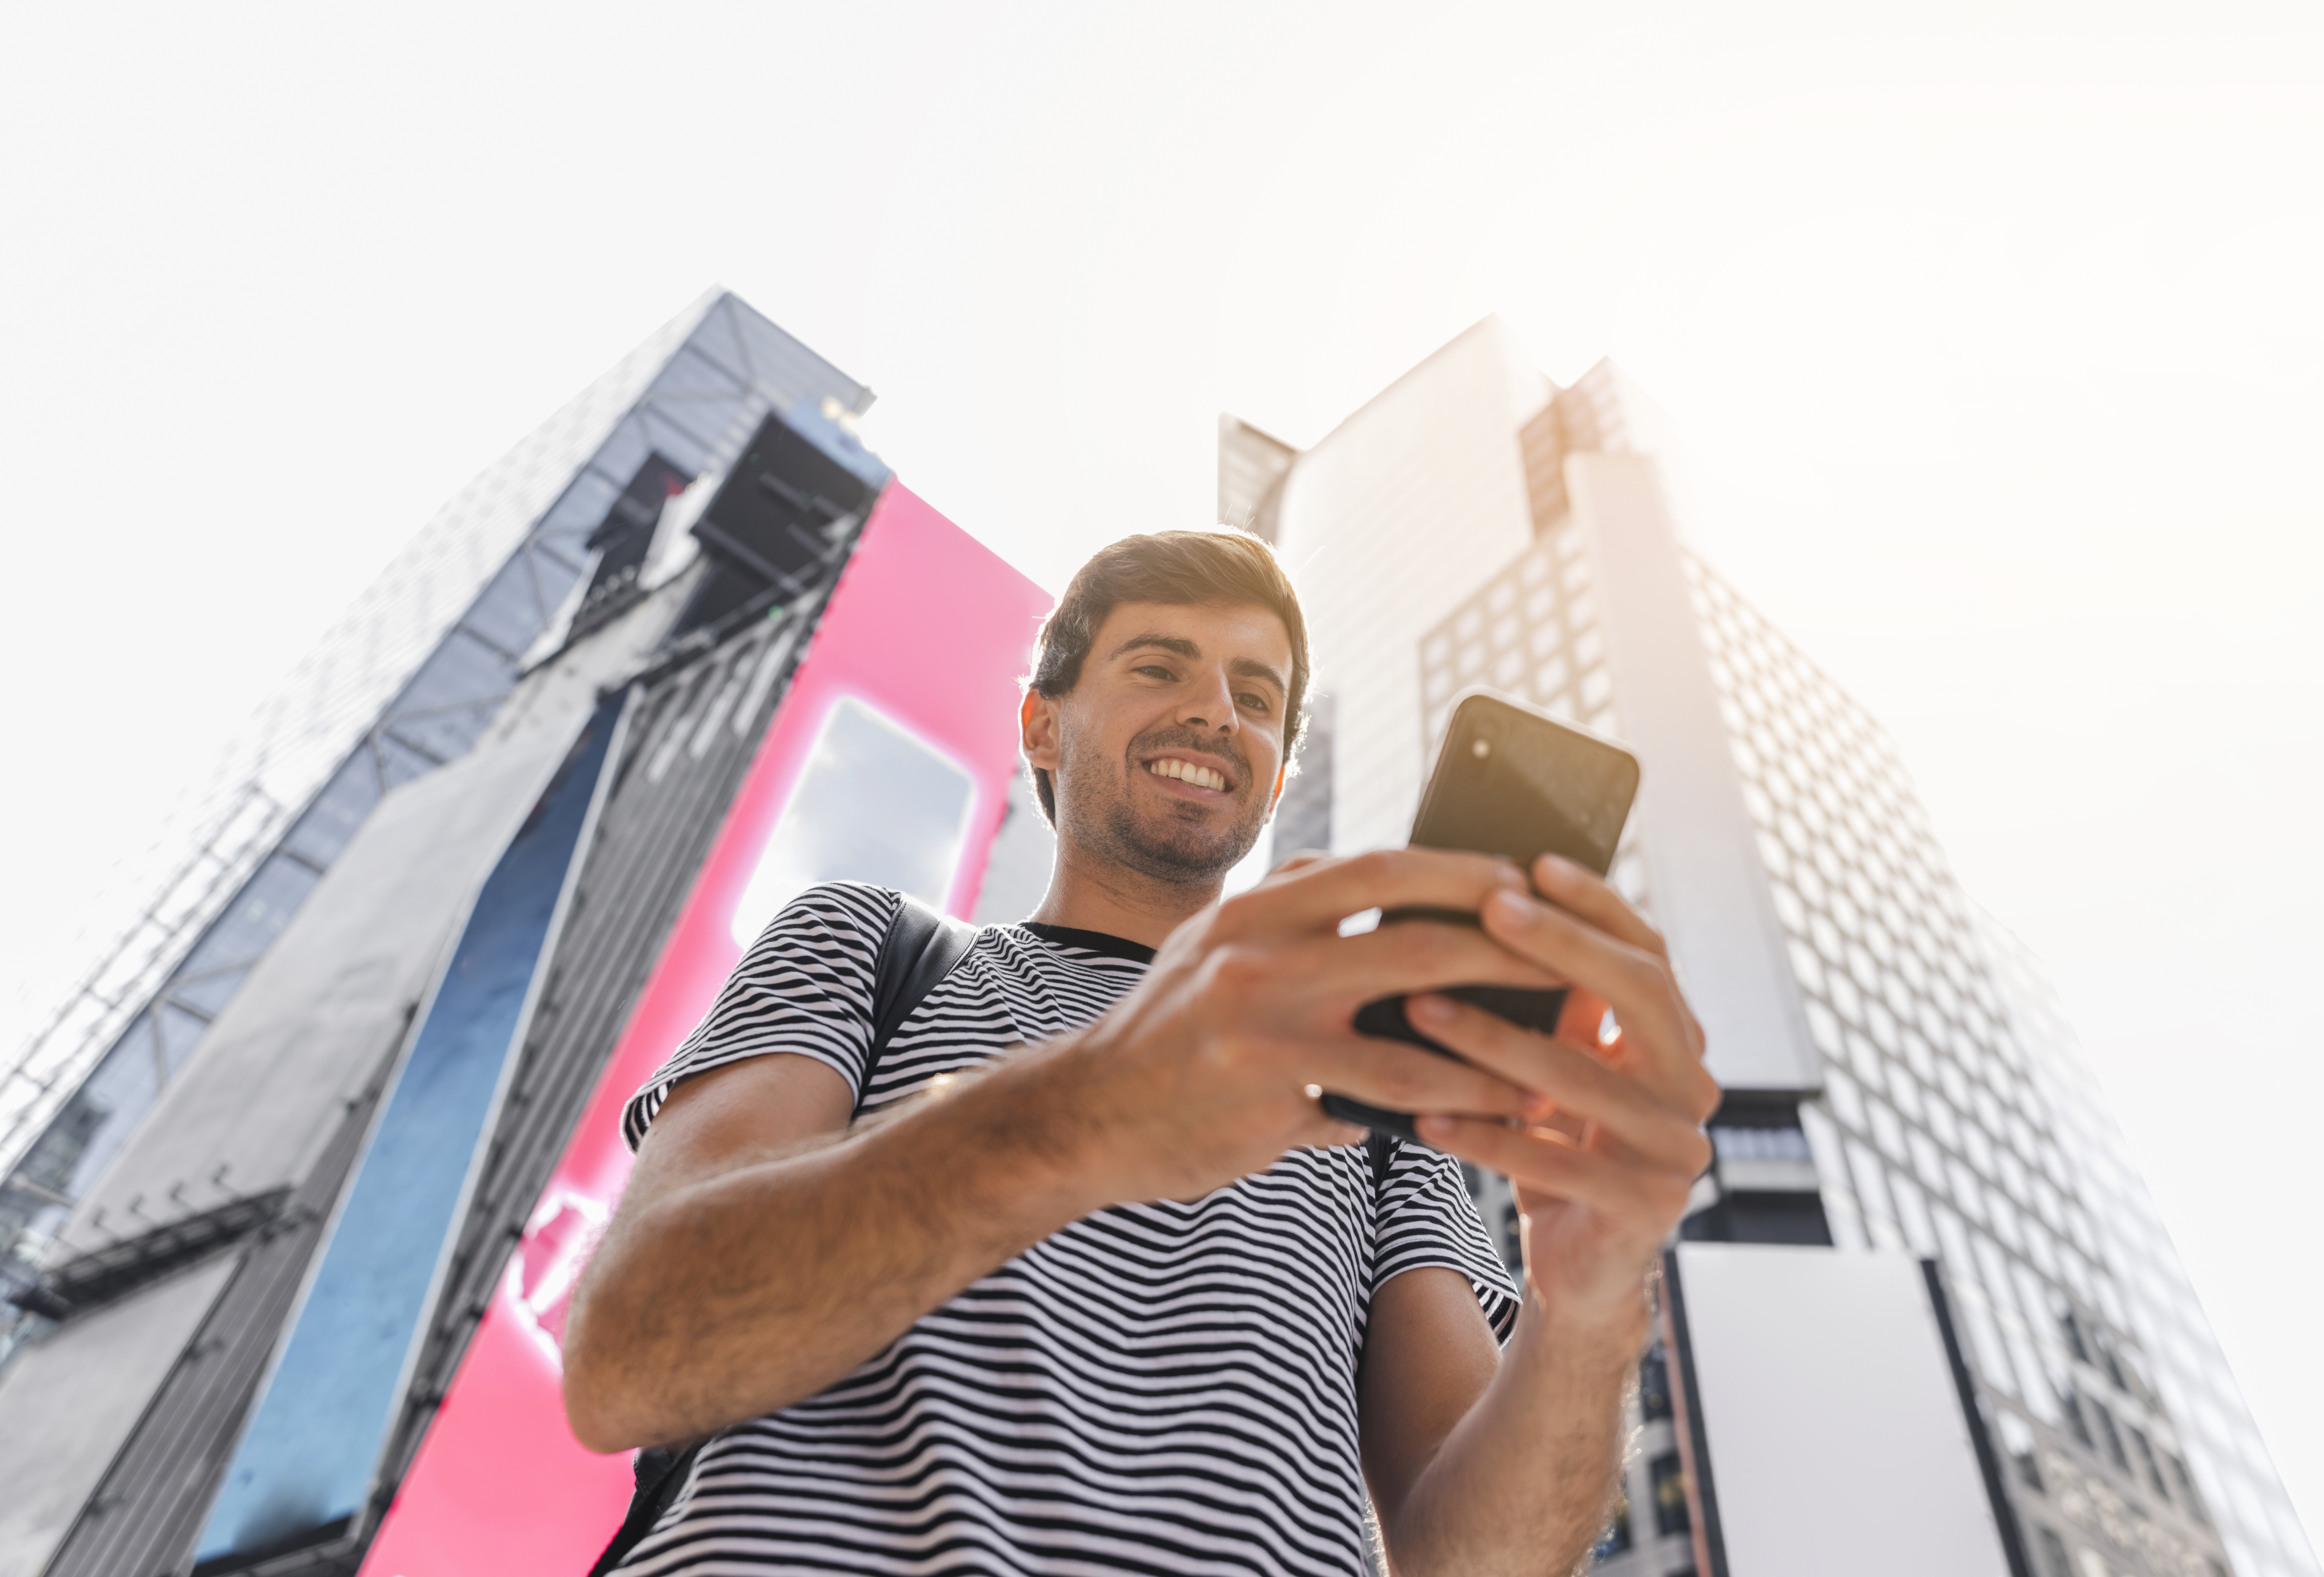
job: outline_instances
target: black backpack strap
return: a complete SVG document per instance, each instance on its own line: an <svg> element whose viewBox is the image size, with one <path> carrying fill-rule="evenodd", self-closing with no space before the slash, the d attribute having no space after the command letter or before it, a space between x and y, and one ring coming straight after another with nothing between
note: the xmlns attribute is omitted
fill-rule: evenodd
<svg viewBox="0 0 2324 1577"><path fill-rule="evenodd" d="M899 905L881 944L876 964L872 1032L860 1090L868 1094L878 1067L895 1032L967 954L978 933L978 927L946 916L909 895L899 893ZM859 1093L855 1111L861 1114L863 1094Z"/></svg>
<svg viewBox="0 0 2324 1577"><path fill-rule="evenodd" d="M634 1491L631 1506L621 1526L587 1576L606 1577L625 1560L667 1511L687 1482L704 1442L682 1448L646 1448L637 1452L633 1463Z"/></svg>
<svg viewBox="0 0 2324 1577"><path fill-rule="evenodd" d="M1386 1130L1373 1129L1367 1133L1366 1148L1376 1200L1392 1168L1402 1141L1398 1136Z"/></svg>

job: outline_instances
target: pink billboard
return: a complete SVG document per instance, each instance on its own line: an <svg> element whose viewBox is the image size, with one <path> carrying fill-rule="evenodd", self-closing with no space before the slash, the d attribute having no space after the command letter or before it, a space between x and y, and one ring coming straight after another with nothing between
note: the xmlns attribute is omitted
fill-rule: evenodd
<svg viewBox="0 0 2324 1577"><path fill-rule="evenodd" d="M632 1160L618 1131L621 1107L699 1019L761 924L807 881L853 873L908 888L964 917L973 907L1016 770L1016 687L1049 596L898 484L883 493L710 850L662 954L509 1263L470 1347L361 1569L365 1577L567 1577L586 1572L619 1526L632 1487L629 1452L595 1455L572 1438L561 1406L558 1346L567 1302L590 1247L622 1190ZM881 783L909 782L910 803L881 807L881 825L919 827L908 846L885 848L881 871L847 870L851 764L907 759L913 770L876 774Z"/></svg>

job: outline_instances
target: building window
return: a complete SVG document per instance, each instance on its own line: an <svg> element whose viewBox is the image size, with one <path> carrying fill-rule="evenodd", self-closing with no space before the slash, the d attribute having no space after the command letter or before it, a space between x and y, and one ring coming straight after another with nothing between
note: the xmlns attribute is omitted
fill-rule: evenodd
<svg viewBox="0 0 2324 1577"><path fill-rule="evenodd" d="M2070 1308L2060 1316L2061 1327L2070 1350L2077 1360L2086 1364L2091 1363L2090 1355L2083 1336L2080 1321Z"/></svg>
<svg viewBox="0 0 2324 1577"><path fill-rule="evenodd" d="M2069 1387L2060 1391L2061 1411L2070 1430L2078 1443L2094 1453L2097 1448L2077 1393Z"/></svg>
<svg viewBox="0 0 2324 1577"><path fill-rule="evenodd" d="M1690 1533L1691 1526L1686 1483L1677 1453L1666 1452L1653 1461L1650 1472L1655 1525L1658 1536L1667 1536Z"/></svg>
<svg viewBox="0 0 2324 1577"><path fill-rule="evenodd" d="M2046 1489L2040 1473L2034 1436L2027 1424L2014 1412L2000 1410L1998 1414L1998 1429L2005 1451L2024 1485L2038 1493L2046 1493Z"/></svg>
<svg viewBox="0 0 2324 1577"><path fill-rule="evenodd" d="M2136 1426L2126 1425L2139 1465L2156 1493L2168 1502L2172 1496L2159 1462L2147 1435Z"/></svg>
<svg viewBox="0 0 2324 1577"><path fill-rule="evenodd" d="M2072 1569L2065 1545L2058 1534L2050 1528L2037 1524L2034 1528L2036 1544L2040 1552L2038 1577L2078 1577Z"/></svg>
<svg viewBox="0 0 2324 1577"><path fill-rule="evenodd" d="M1673 1413L1666 1355L1658 1338L1646 1351L1639 1362L1639 1406L1642 1421L1651 1421L1672 1418Z"/></svg>
<svg viewBox="0 0 2324 1577"><path fill-rule="evenodd" d="M2164 1452L2181 1491L2181 1502L2199 1523L2209 1526L2209 1522L2201 1497L2193 1482L2185 1461L2175 1453Z"/></svg>
<svg viewBox="0 0 2324 1577"><path fill-rule="evenodd" d="M789 900L817 882L843 879L882 883L940 906L950 893L975 798L974 783L964 769L907 726L852 696L834 704L731 918L731 935L746 949Z"/></svg>
<svg viewBox="0 0 2324 1577"><path fill-rule="evenodd" d="M2130 1463L2114 1418L2104 1404L2090 1397L2087 1403L2098 1426L2097 1431L2105 1446L2107 1457L2126 1476L2131 1472Z"/></svg>

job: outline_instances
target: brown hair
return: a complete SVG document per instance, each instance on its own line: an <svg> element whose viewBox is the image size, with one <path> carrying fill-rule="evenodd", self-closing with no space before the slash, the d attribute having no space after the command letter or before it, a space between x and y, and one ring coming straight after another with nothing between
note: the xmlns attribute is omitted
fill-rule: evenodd
<svg viewBox="0 0 2324 1577"><path fill-rule="evenodd" d="M1244 532L1175 530L1126 537L1100 550L1078 571L1041 629L1029 689L1047 698L1060 697L1074 688L1096 632L1116 605L1134 601L1165 604L1247 603L1267 607L1282 620L1292 648L1292 668L1285 707L1284 758L1287 764L1305 726L1304 706L1310 676L1309 643L1296 593L1268 543ZM1035 767L1031 771L1041 809L1052 825L1057 817L1049 772Z"/></svg>

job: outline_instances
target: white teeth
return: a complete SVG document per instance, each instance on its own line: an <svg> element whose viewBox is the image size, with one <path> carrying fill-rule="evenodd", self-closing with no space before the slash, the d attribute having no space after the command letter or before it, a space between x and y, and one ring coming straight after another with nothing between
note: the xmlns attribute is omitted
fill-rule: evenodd
<svg viewBox="0 0 2324 1577"><path fill-rule="evenodd" d="M1154 774L1184 781L1216 790L1223 790L1226 785L1223 776L1213 770L1167 758L1149 762L1148 770Z"/></svg>

